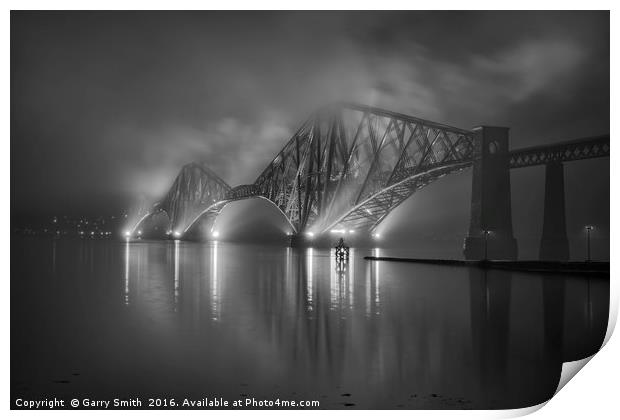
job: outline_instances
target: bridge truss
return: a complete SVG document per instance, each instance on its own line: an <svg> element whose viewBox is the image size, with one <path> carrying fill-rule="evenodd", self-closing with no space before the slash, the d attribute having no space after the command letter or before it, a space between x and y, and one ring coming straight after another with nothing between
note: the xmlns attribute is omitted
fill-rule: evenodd
<svg viewBox="0 0 620 420"><path fill-rule="evenodd" d="M421 187L471 160L472 152L472 136L470 132L420 119L375 108L353 105L321 110L301 127L255 182L260 194L277 205L298 232L307 230L318 233L346 224L349 229L365 228L372 229L395 207Z"/></svg>
<svg viewBox="0 0 620 420"><path fill-rule="evenodd" d="M519 168L545 164L553 162L562 162L586 159L609 156L610 152L610 137L609 134L577 139L553 144L526 148L514 150L510 152L510 168Z"/></svg>
<svg viewBox="0 0 620 420"><path fill-rule="evenodd" d="M373 231L390 212L417 191L445 175L464 170L474 163L473 132L410 116L356 104L340 104L321 109L302 125L253 183L232 188L205 165L193 163L183 167L166 196L140 217L129 233L133 234L144 220L163 211L169 218L169 235L182 236L201 220L211 226L224 207L232 201L257 197L265 199L276 206L290 224L292 233L322 234L330 230L356 230ZM510 152L510 168L516 168L543 164L553 161L568 161L609 155L609 135L570 141L547 146L519 149Z"/></svg>

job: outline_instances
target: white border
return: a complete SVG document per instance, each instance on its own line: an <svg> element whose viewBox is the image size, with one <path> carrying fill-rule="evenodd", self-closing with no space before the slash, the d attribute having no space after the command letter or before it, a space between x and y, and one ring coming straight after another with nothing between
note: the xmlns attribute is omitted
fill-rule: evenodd
<svg viewBox="0 0 620 420"><path fill-rule="evenodd" d="M476 9L559 9L570 9L611 10L611 75L618 75L618 28L620 21L614 7L619 2L607 1L538 1L527 0L497 3L493 1L444 1L420 2L384 0L380 2L364 0L295 2L278 0L251 1L238 1L233 3L178 0L173 2L157 0L145 1L116 0L83 2L74 1L6 1L5 8L2 42L4 64L1 69L3 76L3 100L1 116L5 133L2 143L3 153L2 175L4 204L2 208L2 223L4 232L10 232L9 194L10 188L9 136L10 118L10 10L80 9L90 10L107 9L224 9L351 9L401 9L438 10L471 8ZM575 381L571 381L548 403L532 409L494 412L476 411L472 412L430 411L399 411L381 412L381 416L388 415L395 418L437 418L460 417L486 418L509 417L525 414L541 407L534 415L539 419L554 418L572 419L593 418L614 418L618 416L617 399L617 375L620 371L618 358L620 345L617 338L608 342L600 353L595 356ZM107 418L113 415L145 417L150 419L171 417L179 415L203 419L207 417L232 418L242 415L242 411L215 412L191 411L176 411L172 413L149 411L114 413L116 412L64 411L56 412L12 411L9 416L19 418L33 418L42 416L56 418ZM332 412L300 411L292 412L245 411L244 413L258 419L289 418L292 414L297 418L307 418L319 416L345 416L365 417L380 414L368 411ZM10 242L4 241L0 254L5 272L5 287L2 323L4 337L9 337L10 297L8 286L10 275ZM618 298L617 265L619 249L613 240L610 249L612 264L611 278L612 292L612 306L607 340L616 322ZM2 393L2 409L9 410L10 381L9 368L9 344L2 345L3 374ZM617 185L620 185L617 155L612 151L610 166L611 185L614 190L611 196L611 215L615 214L619 208ZM611 110L617 110L618 87L612 77L611 84ZM620 233L612 216L610 238ZM612 118L610 127L612 136L616 133L616 122Z"/></svg>

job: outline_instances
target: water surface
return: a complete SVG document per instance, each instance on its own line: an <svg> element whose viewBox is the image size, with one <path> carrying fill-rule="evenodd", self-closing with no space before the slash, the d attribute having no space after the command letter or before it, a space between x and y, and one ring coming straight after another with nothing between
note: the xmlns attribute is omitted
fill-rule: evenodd
<svg viewBox="0 0 620 420"><path fill-rule="evenodd" d="M609 282L605 279L514 273L474 268L364 261L365 255L386 255L382 249L353 249L349 265L340 268L328 249L299 249L223 243L159 242L129 242L12 237L11 249L11 404L17 398L198 398L318 400L321 408L441 409L514 408L538 404L554 395L563 362L587 357L599 349L606 331L609 302Z"/></svg>

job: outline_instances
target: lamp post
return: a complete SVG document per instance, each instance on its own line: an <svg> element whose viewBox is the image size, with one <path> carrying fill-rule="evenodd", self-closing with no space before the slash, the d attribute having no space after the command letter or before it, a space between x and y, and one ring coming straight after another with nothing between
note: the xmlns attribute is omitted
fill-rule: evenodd
<svg viewBox="0 0 620 420"><path fill-rule="evenodd" d="M592 231L594 227L590 225L586 225L588 226L585 226L587 237L587 257L586 261L589 262L591 261L591 252L590 239L590 235L591 229Z"/></svg>
<svg viewBox="0 0 620 420"><path fill-rule="evenodd" d="M489 230L484 229L483 232L485 236L484 246L485 244L484 251L484 260L486 261L488 258L488 235L492 232Z"/></svg>

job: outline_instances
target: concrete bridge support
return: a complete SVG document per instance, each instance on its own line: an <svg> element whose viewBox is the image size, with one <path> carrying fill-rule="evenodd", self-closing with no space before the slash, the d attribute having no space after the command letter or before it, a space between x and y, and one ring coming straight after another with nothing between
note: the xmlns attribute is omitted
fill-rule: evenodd
<svg viewBox="0 0 620 420"><path fill-rule="evenodd" d="M545 190L543 230L540 247L539 260L558 261L569 261L569 244L567 236L566 225L565 198L563 164L560 162L551 162L546 164L545 175Z"/></svg>
<svg viewBox="0 0 620 420"><path fill-rule="evenodd" d="M509 159L509 129L504 127L494 127L482 126L474 128L474 159L472 183L471 215L469 232L464 244L464 255L466 259L500 259L513 260L517 258L517 243L513 235L511 208L510 166Z"/></svg>

